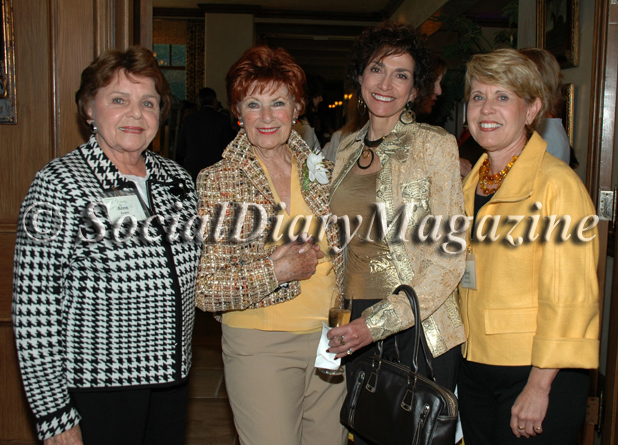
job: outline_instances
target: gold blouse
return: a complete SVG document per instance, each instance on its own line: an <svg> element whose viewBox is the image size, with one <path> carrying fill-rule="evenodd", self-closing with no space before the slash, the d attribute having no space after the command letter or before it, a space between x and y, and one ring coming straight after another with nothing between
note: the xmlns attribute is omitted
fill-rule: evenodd
<svg viewBox="0 0 618 445"><path fill-rule="evenodd" d="M378 224L372 223L372 217L374 213L374 203L376 199L376 181L378 173L360 175L350 172L342 181L336 193L331 200L331 211L339 217L347 215L350 222L351 233L356 230L355 219L358 214L362 217L362 222L357 234L353 237L348 245L346 255L346 265L344 273L344 288L346 293L352 292L355 299L382 299L385 295L389 295L400 283L391 254L386 243L380 240ZM368 234L369 227L372 232Z"/></svg>

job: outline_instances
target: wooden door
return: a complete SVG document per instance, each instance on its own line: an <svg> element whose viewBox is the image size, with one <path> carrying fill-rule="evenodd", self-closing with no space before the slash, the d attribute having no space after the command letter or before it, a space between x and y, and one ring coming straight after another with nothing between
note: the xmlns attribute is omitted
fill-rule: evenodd
<svg viewBox="0 0 618 445"><path fill-rule="evenodd" d="M36 172L52 159L71 151L87 139L87 135L78 118L74 95L78 88L81 72L98 54L109 48L123 49L136 42L151 48L152 22L152 0L0 0L12 6L15 60L17 124L0 124L0 164L3 170L0 179L0 443L24 444L37 442L32 415L25 398L17 361L11 314L13 254L17 219L20 205Z"/></svg>
<svg viewBox="0 0 618 445"><path fill-rule="evenodd" d="M618 73L618 0L597 0L595 13L594 62L591 88L590 129L587 174L587 187L598 209L604 193L612 191L612 174L616 112L616 93ZM618 250L618 245L614 249L614 269L612 275L610 325L605 386L599 385L598 372L593 373L592 386L592 395L599 397L601 410L593 403L589 405L589 415L584 430L582 443L586 445L594 445L595 429L602 428L602 444L618 444L618 435L616 422L618 414L618 359L616 355L618 344L618 264L615 255ZM609 241L608 232L611 221L601 221L599 225L600 248L599 283L602 311L604 295L606 262ZM601 411L601 418L596 419Z"/></svg>

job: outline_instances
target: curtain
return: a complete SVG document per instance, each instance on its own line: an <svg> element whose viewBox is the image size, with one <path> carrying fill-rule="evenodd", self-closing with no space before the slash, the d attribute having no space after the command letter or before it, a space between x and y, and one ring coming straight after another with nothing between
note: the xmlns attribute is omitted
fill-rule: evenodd
<svg viewBox="0 0 618 445"><path fill-rule="evenodd" d="M187 43L186 82L186 99L194 102L199 105L199 98L198 94L200 89L204 87L204 82L205 68L204 64L205 52L205 25L203 21L200 22L187 22Z"/></svg>

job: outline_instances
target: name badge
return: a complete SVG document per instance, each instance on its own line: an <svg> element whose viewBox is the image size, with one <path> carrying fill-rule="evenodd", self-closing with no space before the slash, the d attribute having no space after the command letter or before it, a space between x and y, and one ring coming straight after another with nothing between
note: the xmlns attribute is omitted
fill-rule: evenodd
<svg viewBox="0 0 618 445"><path fill-rule="evenodd" d="M126 194L122 195L102 198L103 203L106 205L110 221L114 224L123 217L134 216L137 221L144 221L148 218L143 209L139 199L136 194Z"/></svg>
<svg viewBox="0 0 618 445"><path fill-rule="evenodd" d="M465 272L460 283L461 287L469 289L477 290L476 267L476 259L474 254L468 254L466 258L465 267Z"/></svg>

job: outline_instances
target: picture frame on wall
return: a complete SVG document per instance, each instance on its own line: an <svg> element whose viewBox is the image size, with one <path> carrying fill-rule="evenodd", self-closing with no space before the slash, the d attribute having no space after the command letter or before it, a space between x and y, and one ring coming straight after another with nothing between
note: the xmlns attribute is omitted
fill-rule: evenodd
<svg viewBox="0 0 618 445"><path fill-rule="evenodd" d="M560 64L561 68L566 68L577 67L579 63L579 0L537 0L537 47L545 49L551 52L556 58Z"/></svg>
<svg viewBox="0 0 618 445"><path fill-rule="evenodd" d="M575 88L573 82L568 84L563 84L562 87L563 104L562 113L562 122L568 137L571 147L573 147L574 137L574 98Z"/></svg>
<svg viewBox="0 0 618 445"><path fill-rule="evenodd" d="M0 124L17 124L16 103L15 59L13 19L13 0L0 0L0 21L1 25L0 34Z"/></svg>

